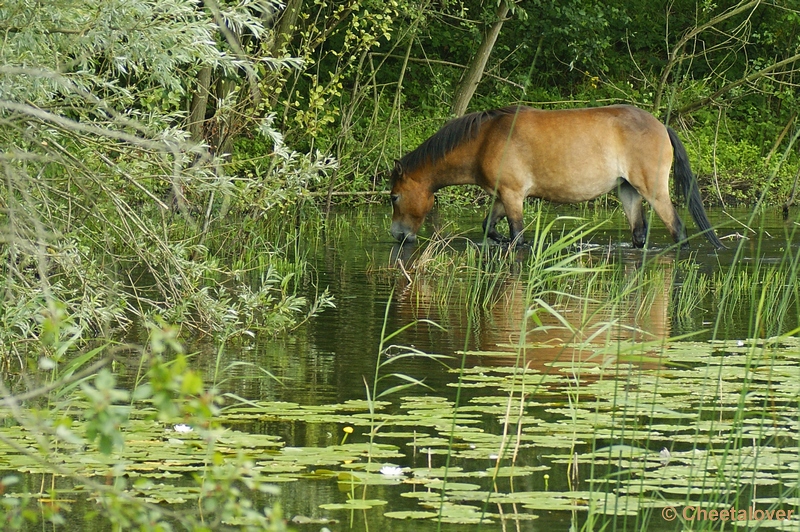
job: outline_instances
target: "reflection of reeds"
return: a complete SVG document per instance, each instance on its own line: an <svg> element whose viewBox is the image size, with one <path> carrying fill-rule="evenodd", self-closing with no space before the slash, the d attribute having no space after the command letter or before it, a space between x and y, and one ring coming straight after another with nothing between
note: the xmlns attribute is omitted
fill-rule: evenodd
<svg viewBox="0 0 800 532"><path fill-rule="evenodd" d="M704 312L703 304L710 291L710 281L707 275L700 271L700 266L692 259L681 262L677 265L673 279L673 295L671 308L673 319L682 324L688 323L700 313Z"/></svg>
<svg viewBox="0 0 800 532"><path fill-rule="evenodd" d="M580 247L588 234L598 228L582 224L572 228L559 229L565 223L575 223L575 218L557 218L548 222L541 216L535 216L533 223L526 228L527 245L518 249L513 246L474 242L460 235L447 235L444 230L434 232L427 244L401 265L412 281L435 279L443 300L447 300L454 276L462 275L469 279L472 285L481 288L473 291L473 295L486 297L471 302L486 306L495 303L488 294L508 276L515 276L525 279L535 292L555 289L566 279L584 269L582 259L588 255Z"/></svg>
<svg viewBox="0 0 800 532"><path fill-rule="evenodd" d="M732 266L731 271L714 275L711 281L714 287L714 302L717 308L717 316L721 324L729 326L738 322L741 328L746 327L740 334L749 337L758 337L773 336L785 333L788 328L792 328L789 319L793 314L797 317L799 301L797 291L797 267L786 261L781 261L778 265L767 267L749 264Z"/></svg>
<svg viewBox="0 0 800 532"><path fill-rule="evenodd" d="M576 313L586 313L578 322L590 321L591 313L605 315L610 321L616 316L636 313L636 322L646 322L656 300L668 292L669 319L684 333L702 331L713 337L723 337L732 334L740 338L773 336L785 332L800 309L795 259L789 255L769 264L738 262L726 269L708 273L693 257L676 262L673 256L656 257L639 264L609 256L588 253L580 245L580 230L564 231L534 242L531 249L517 250L499 246L484 247L459 236L447 236L437 233L413 260L404 265L410 282L424 287L424 300L419 302L421 306L434 305L444 314L455 305L473 312L477 309L490 310L499 304L508 305L521 303L508 301L510 297L522 297L529 308L536 309L535 315L547 312L560 320L558 309L571 308L571 323ZM524 288L524 295L509 295L508 284L520 282Z"/></svg>
<svg viewBox="0 0 800 532"><path fill-rule="evenodd" d="M718 347L676 341L670 327L677 325L682 333L701 331L718 339L773 336L787 333L800 305L797 292L798 251L789 244L776 262L742 260L741 252L726 270L713 273L694 256L678 260L672 251L656 257L645 252L622 259L612 253L591 253L581 244L586 228L568 230L536 218L528 231L531 247L522 251L459 242L460 237L434 236L413 262L407 262L408 280L427 304L438 305L443 316L458 308L468 308L469 326L493 327L487 320L496 316L518 320L519 336L505 362L515 366L504 373L508 398L503 414L498 415L496 475L502 465L516 464L526 445L524 417L537 407L535 396L545 388L531 370L567 374L558 400L553 398L546 416L559 415L558 427L569 427L558 435L565 440L564 467L554 463L544 484L567 484L570 490L588 489L595 501L624 494L629 487L639 523L634 529L647 531L653 523L648 513L634 504L653 500L630 475L640 475L654 486L685 487L687 493L702 493L702 502L731 507L734 502L724 485L713 484L713 474L704 477L706 454L711 454L714 437L721 443L713 450L714 468L722 462L729 477L743 480L750 473L748 460L774 444L768 428L773 421L758 410L763 379L772 379L771 350L764 343L740 342L748 350L727 352L738 360L728 363ZM561 342L562 351L550 368L539 369L532 345L545 339ZM574 521L576 529L624 529L591 508L586 522ZM678 469L683 462L698 466L687 474ZM761 258L759 245L747 255ZM474 309L485 309L477 322ZM659 364L657 371L640 364ZM621 359L634 364L617 364Z"/></svg>

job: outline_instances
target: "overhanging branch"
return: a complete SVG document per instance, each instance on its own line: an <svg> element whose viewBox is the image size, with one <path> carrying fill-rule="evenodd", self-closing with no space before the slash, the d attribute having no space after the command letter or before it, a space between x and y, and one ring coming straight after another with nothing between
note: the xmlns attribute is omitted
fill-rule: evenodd
<svg viewBox="0 0 800 532"><path fill-rule="evenodd" d="M756 80L766 76L775 70L781 67L794 62L800 60L800 54L796 54L792 56L751 74L736 81L730 83L722 87L709 96L696 101L677 110L678 114L687 113L703 107L716 99L720 96L739 86Z"/></svg>

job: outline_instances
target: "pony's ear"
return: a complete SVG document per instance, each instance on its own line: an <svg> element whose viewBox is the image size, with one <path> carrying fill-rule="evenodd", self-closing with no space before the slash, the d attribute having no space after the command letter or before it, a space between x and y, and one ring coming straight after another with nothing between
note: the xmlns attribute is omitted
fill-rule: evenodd
<svg viewBox="0 0 800 532"><path fill-rule="evenodd" d="M403 167L399 160L395 160L394 162L394 166L393 173L397 175L398 177L403 175Z"/></svg>

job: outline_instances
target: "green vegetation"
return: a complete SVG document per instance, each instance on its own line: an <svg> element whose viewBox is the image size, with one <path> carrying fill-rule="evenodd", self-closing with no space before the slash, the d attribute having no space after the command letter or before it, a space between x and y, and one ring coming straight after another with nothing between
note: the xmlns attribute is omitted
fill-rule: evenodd
<svg viewBox="0 0 800 532"><path fill-rule="evenodd" d="M799 10L790 2L737 1L720 4L681 0L662 7L640 1L598 2L594 0L515 2L480 2L476 0L349 0L345 2L291 0L277 30L285 33L281 48L304 62L273 88L271 109L292 145L334 153L340 164L326 188L343 192L382 188L371 180L440 127L454 112L486 109L520 102L544 108L631 103L654 113L680 130L709 202L731 204L755 201L768 184L767 201L778 204L788 200L798 169L797 149L771 182L767 176L779 165L777 155L792 144L797 125L797 62L800 57ZM242 153L257 154L248 140L241 140ZM469 83L477 84L472 97L461 101ZM448 198L465 196L464 191L446 191Z"/></svg>
<svg viewBox="0 0 800 532"><path fill-rule="evenodd" d="M730 269L701 272L691 258L647 255L635 271L591 249L586 236L603 225L583 206L588 222L547 218L539 204L531 214L532 253L485 246L437 232L412 260L387 268L372 258L372 274L411 293L420 308L467 308L467 329L501 309L515 331L499 351L461 350L456 397L401 397L425 382L402 369L410 362L441 365L447 356L387 344L428 320L409 320L388 333L388 304L371 382L364 382L365 401L316 406L272 402L229 392L228 378L255 382L253 396L280 384L276 376L244 356L260 340L290 333L336 302L309 266L309 254L347 233L375 241L380 220L328 217L331 207L381 200L383 172L455 114L520 102L547 108L633 102L680 129L709 203L780 204L794 200L800 168L797 154L800 11L791 1L673 2L659 12L644 0L491 2L472 0L209 0L6 0L0 4L0 273L4 300L0 310L0 472L0 522L4 531L59 526L68 518L115 530L284 530L277 483L335 480L348 499L318 504L327 511L385 512L386 518L462 524L500 518L510 508L587 511L579 526L600 530L606 516L644 515L667 500L695 501L697 485L711 488L702 501L733 505L731 494L768 507L796 496L796 466L782 447L796 442L796 338L798 258L790 235L775 267L741 262L745 244L759 258L763 234L751 217ZM337 436L329 443L285 450L283 439L253 428L259 423L302 423ZM671 315L680 332L693 332L712 316L714 343L679 343L670 339ZM397 512L375 488L408 486L419 507ZM719 343L717 328L744 315L749 323L743 344ZM441 204L482 206L485 196L465 187L442 194ZM519 464L519 451L535 444L553 449L545 464ZM513 359L513 368L467 369L471 356ZM661 356L676 362L667 374L614 363L651 364ZM666 466L654 453L667 440L683 444ZM406 481L408 449L429 461L414 467L414 485ZM532 370L530 354L546 351L555 358ZM529 397L555 397L550 406L527 406ZM351 436L338 439L343 424L364 430ZM519 476L532 483L532 490L512 489ZM580 491L563 484L590 478ZM224 354L235 348L243 355L232 362ZM776 486L766 496L754 486Z"/></svg>

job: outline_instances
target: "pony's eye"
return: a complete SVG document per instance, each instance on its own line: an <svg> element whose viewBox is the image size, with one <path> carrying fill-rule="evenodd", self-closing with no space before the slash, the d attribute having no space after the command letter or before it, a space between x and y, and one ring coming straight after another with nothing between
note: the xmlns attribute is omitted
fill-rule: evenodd
<svg viewBox="0 0 800 532"><path fill-rule="evenodd" d="M399 195L395 194L391 194L390 197L390 199L392 203L396 203L398 201L399 197Z"/></svg>

